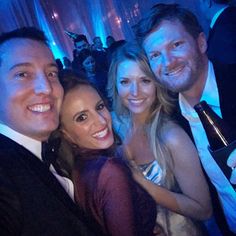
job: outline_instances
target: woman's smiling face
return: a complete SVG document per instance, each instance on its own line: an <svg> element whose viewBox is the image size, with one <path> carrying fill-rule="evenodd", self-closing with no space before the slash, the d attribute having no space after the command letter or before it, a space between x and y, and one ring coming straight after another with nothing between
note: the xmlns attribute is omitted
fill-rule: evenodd
<svg viewBox="0 0 236 236"><path fill-rule="evenodd" d="M110 114L105 105L104 102L94 88L88 85L81 85L74 88L67 93L64 98L61 111L61 122L62 130L65 135L69 141L77 145L82 148L91 149L107 149L114 143L114 139L112 129L112 123Z"/></svg>

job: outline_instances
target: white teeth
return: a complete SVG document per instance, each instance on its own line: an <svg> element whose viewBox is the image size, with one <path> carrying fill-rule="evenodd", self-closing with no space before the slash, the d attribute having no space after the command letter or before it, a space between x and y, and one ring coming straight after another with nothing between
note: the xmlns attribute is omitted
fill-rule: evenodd
<svg viewBox="0 0 236 236"><path fill-rule="evenodd" d="M130 99L130 102L136 104L140 104L145 100L143 99Z"/></svg>
<svg viewBox="0 0 236 236"><path fill-rule="evenodd" d="M36 112L46 112L50 110L51 109L51 105L50 104L46 104L42 105L43 104L37 104L39 105L34 105L29 107L28 106L29 110Z"/></svg>
<svg viewBox="0 0 236 236"><path fill-rule="evenodd" d="M98 132L93 135L92 136L96 138L102 138L106 136L108 132L108 128L107 128L102 131Z"/></svg>
<svg viewBox="0 0 236 236"><path fill-rule="evenodd" d="M168 73L168 71L164 73L166 76L172 76L180 72L183 68L184 67L180 67L175 70L169 71Z"/></svg>

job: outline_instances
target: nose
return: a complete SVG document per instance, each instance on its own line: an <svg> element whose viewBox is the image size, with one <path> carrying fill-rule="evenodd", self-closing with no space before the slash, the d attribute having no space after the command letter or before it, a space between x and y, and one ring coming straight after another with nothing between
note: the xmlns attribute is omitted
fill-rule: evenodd
<svg viewBox="0 0 236 236"><path fill-rule="evenodd" d="M137 96L138 94L139 87L138 89L138 83L137 82L133 82L131 85L130 91L133 96Z"/></svg>
<svg viewBox="0 0 236 236"><path fill-rule="evenodd" d="M164 67L169 67L173 61L173 57L170 53L166 51L167 52L163 52L162 55L162 64L166 66Z"/></svg>
<svg viewBox="0 0 236 236"><path fill-rule="evenodd" d="M41 73L37 75L35 79L34 89L36 94L50 94L52 90L52 88L49 80L45 74L43 73Z"/></svg>
<svg viewBox="0 0 236 236"><path fill-rule="evenodd" d="M107 121L105 117L102 113L97 112L94 118L95 120L95 124L98 126L104 125L108 122Z"/></svg>

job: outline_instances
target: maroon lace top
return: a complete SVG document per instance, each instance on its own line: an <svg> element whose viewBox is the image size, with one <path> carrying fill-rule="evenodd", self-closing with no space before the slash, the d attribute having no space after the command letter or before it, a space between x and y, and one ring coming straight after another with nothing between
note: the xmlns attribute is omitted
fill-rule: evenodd
<svg viewBox="0 0 236 236"><path fill-rule="evenodd" d="M89 159L85 158L79 159L72 175L75 187L75 199L80 206L84 209L87 214L93 217L102 228L104 233L107 235L118 236L152 236L153 229L155 225L156 213L156 204L152 198L148 195L146 191L133 180L129 169L120 158L109 158L102 156L97 156Z"/></svg>

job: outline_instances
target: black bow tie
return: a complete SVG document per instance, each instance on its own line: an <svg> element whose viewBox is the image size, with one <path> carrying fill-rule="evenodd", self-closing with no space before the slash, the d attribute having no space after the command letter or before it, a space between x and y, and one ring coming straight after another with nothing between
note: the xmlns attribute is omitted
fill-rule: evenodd
<svg viewBox="0 0 236 236"><path fill-rule="evenodd" d="M58 151L60 144L60 139L58 138L59 139L50 140L46 142L42 142L42 151L41 153L43 162L47 165L48 169L50 165L50 164L54 164L56 160Z"/></svg>

